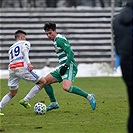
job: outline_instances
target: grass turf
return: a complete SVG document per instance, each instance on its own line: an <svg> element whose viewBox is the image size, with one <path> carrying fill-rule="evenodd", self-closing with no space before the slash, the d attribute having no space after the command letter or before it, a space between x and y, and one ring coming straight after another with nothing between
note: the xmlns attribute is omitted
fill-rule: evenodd
<svg viewBox="0 0 133 133"><path fill-rule="evenodd" d="M90 106L87 100L79 96L72 94L67 93L62 90L61 84L57 83L58 84L53 84L55 94L57 100L60 105L60 109L53 110L48 112L44 115L37 115L33 112L33 105L39 101L44 101L46 105L49 105L49 99L47 95L44 90L44 89L35 96L30 102L32 108L26 109L19 104L19 100L23 98L29 91L34 84L32 83L26 83L25 81L21 81L18 93L5 107L2 111L5 115L0 117L1 121L0 128L6 132L4 133L46 133L63 133L61 132L68 133L126 133L126 128L128 113L128 105L127 94L125 85L120 77L95 77L91 78L76 78L74 84L75 85L80 87L84 90L90 93L94 93L96 97L97 103L97 107L95 111L92 111ZM1 99L9 90L7 83L7 79L1 79L1 83L0 87L1 93Z"/></svg>

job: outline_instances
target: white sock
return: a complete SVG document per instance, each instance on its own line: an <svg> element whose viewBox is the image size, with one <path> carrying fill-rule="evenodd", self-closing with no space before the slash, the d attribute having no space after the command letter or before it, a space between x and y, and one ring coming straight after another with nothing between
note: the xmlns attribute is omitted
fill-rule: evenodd
<svg viewBox="0 0 133 133"><path fill-rule="evenodd" d="M91 94L88 94L87 99L89 100L93 99L92 98Z"/></svg>
<svg viewBox="0 0 133 133"><path fill-rule="evenodd" d="M41 90L40 86L36 85L35 85L26 96L25 95L24 101L27 102L31 99Z"/></svg>
<svg viewBox="0 0 133 133"><path fill-rule="evenodd" d="M56 102L50 102L54 105L58 103Z"/></svg>
<svg viewBox="0 0 133 133"><path fill-rule="evenodd" d="M9 93L5 95L2 99L0 103L0 111L3 107L4 109L4 106L13 98Z"/></svg>

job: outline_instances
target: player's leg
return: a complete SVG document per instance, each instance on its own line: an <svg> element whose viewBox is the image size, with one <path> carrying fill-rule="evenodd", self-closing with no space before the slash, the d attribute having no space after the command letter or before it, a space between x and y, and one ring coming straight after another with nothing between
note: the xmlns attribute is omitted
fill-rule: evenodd
<svg viewBox="0 0 133 133"><path fill-rule="evenodd" d="M27 102L34 97L38 92L41 92L39 91L43 88L45 80L39 76L33 71L29 71L29 70L25 68L20 71L22 72L18 71L20 72L18 73L20 77L26 81L30 81L36 83L36 85L35 86L31 88L30 92L22 99L18 102L26 108L30 108L32 106Z"/></svg>
<svg viewBox="0 0 133 133"><path fill-rule="evenodd" d="M18 89L18 85L20 78L18 77L13 73L14 74L10 74L9 77L8 81L8 85L10 88L10 92L5 95L2 99L0 103L0 115L4 115L5 114L1 113L1 111L4 107L17 93Z"/></svg>
<svg viewBox="0 0 133 133"><path fill-rule="evenodd" d="M50 103L51 102L49 106L47 107L47 111L54 109L58 109L59 108L59 104L57 102L55 97L54 92L52 85L48 85L44 86L44 88L46 92L50 99Z"/></svg>
<svg viewBox="0 0 133 133"><path fill-rule="evenodd" d="M55 99L54 91L52 85L47 85L45 86L44 87L44 88L46 92L50 99L50 102L56 102L56 97Z"/></svg>
<svg viewBox="0 0 133 133"><path fill-rule="evenodd" d="M1 111L8 102L13 98L10 94L11 93L7 93L2 99L0 103L0 115L4 115L5 114L1 113Z"/></svg>
<svg viewBox="0 0 133 133"><path fill-rule="evenodd" d="M30 100L39 92L40 92L42 88L41 88L39 84L38 83L33 87L32 87L28 94L22 99L18 102L26 108L30 108L32 106L27 102ZM42 82L41 84L43 84ZM40 81L39 80L39 82L40 82Z"/></svg>
<svg viewBox="0 0 133 133"><path fill-rule="evenodd" d="M95 110L96 106L96 104L95 95L93 94L88 94L88 93L84 91L80 88L76 86L70 86L69 91L67 92L72 93L85 97L85 99L86 97L89 102L93 110Z"/></svg>
<svg viewBox="0 0 133 133"><path fill-rule="evenodd" d="M5 95L2 99L0 103L0 110L4 108L4 107L16 94L18 90L18 89L14 90L10 90L10 92Z"/></svg>
<svg viewBox="0 0 133 133"><path fill-rule="evenodd" d="M88 93L84 91L80 88L77 86L72 86L72 82L69 80L63 80L62 85L63 83L63 88L64 90L70 92L68 93L73 93L84 97L87 98L87 99L89 102L93 110L95 110L96 106L96 103L94 94L88 94Z"/></svg>
<svg viewBox="0 0 133 133"><path fill-rule="evenodd" d="M27 102L34 97L37 93L41 91L41 90L47 83L46 84L46 79L44 78L43 78L39 79L39 80L36 84L24 98L23 100L26 102Z"/></svg>
<svg viewBox="0 0 133 133"><path fill-rule="evenodd" d="M47 108L47 111L54 109L55 109L59 108L59 104L57 102L55 98L53 89L51 85L49 84L56 83L58 78L59 77L56 77L57 72L56 71L56 70L52 72L45 77L46 83L45 88L46 92L50 98L51 103L49 105Z"/></svg>
<svg viewBox="0 0 133 133"><path fill-rule="evenodd" d="M72 86L72 82L74 82L74 79L77 73L77 69L74 67L72 66L74 65L70 65L70 68L67 70L66 75L68 75L64 78L63 79L62 86L63 84L63 89L68 92L71 93L73 93L84 97L87 98L87 99L89 102L93 110L95 110L96 106L96 102L94 94L89 94L80 88L76 86Z"/></svg>
<svg viewBox="0 0 133 133"><path fill-rule="evenodd" d="M29 104L28 101L34 97L39 91L40 93L40 91L44 86L52 83L55 82L52 76L51 77L49 73L45 78L41 78L36 74L32 71L30 72L28 71L27 73L25 72L25 76L26 74L28 75L23 77L23 79L24 79L28 81L31 81L36 83L36 84L24 98L20 100L20 104L24 106L25 108L24 104ZM25 78L26 77L28 78Z"/></svg>
<svg viewBox="0 0 133 133"><path fill-rule="evenodd" d="M24 98L19 101L19 103L25 107L25 108L29 108L32 106L27 102L34 97L38 92L41 92L39 91L43 88L40 88L40 86L36 84Z"/></svg>

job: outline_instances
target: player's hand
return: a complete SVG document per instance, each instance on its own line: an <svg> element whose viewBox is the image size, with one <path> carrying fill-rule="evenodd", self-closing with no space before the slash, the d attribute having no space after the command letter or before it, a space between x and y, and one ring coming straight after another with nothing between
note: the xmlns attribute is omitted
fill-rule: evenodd
<svg viewBox="0 0 133 133"><path fill-rule="evenodd" d="M29 71L32 71L34 67L29 63L28 66Z"/></svg>
<svg viewBox="0 0 133 133"><path fill-rule="evenodd" d="M65 73L68 67L66 64L65 65L61 67L60 71L60 75L63 76Z"/></svg>

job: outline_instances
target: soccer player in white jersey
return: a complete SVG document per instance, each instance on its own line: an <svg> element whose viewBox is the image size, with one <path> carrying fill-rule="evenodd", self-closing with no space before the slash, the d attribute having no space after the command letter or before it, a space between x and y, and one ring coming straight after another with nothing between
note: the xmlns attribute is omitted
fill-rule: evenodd
<svg viewBox="0 0 133 133"><path fill-rule="evenodd" d="M9 71L9 74L8 85L10 88L10 92L5 95L2 99L0 103L0 115L4 115L5 114L1 112L1 110L17 93L19 85L19 81L22 79L24 79L26 81L30 81L36 83L36 85L31 89L30 94L26 97L29 99L30 99L35 96L35 94L41 90L44 86L44 79L37 75L33 70L34 67L31 64L29 58L30 42L28 41L26 41L26 32L25 32L22 30L17 30L15 33L15 37L16 41L10 48L8 53L9 55L9 60L10 62L8 67ZM21 101L20 99L20 104L27 108L31 107L31 106L28 102L27 104L24 100L26 99L22 99ZM59 108L59 107L58 103L57 103L55 98L53 98L55 105L53 108ZM44 87L49 90L51 89L53 90L52 86L50 85ZM51 97L55 95L53 93L52 91Z"/></svg>
<svg viewBox="0 0 133 133"><path fill-rule="evenodd" d="M53 41L55 50L56 53L59 61L59 68L49 74L44 78L45 80L45 85L47 85L58 82L62 82L62 88L67 92L76 94L81 96L87 99L91 106L92 110L95 110L96 108L96 102L94 94L89 94L78 87L77 86L73 86L72 83L73 83L78 70L77 71L77 66L74 57L74 53L72 49L71 48L69 41L63 36L59 34L57 34L56 29L56 24L52 22L47 22L44 27L45 32L48 38ZM26 98L27 96L23 99L27 99L26 103L30 99Z"/></svg>

